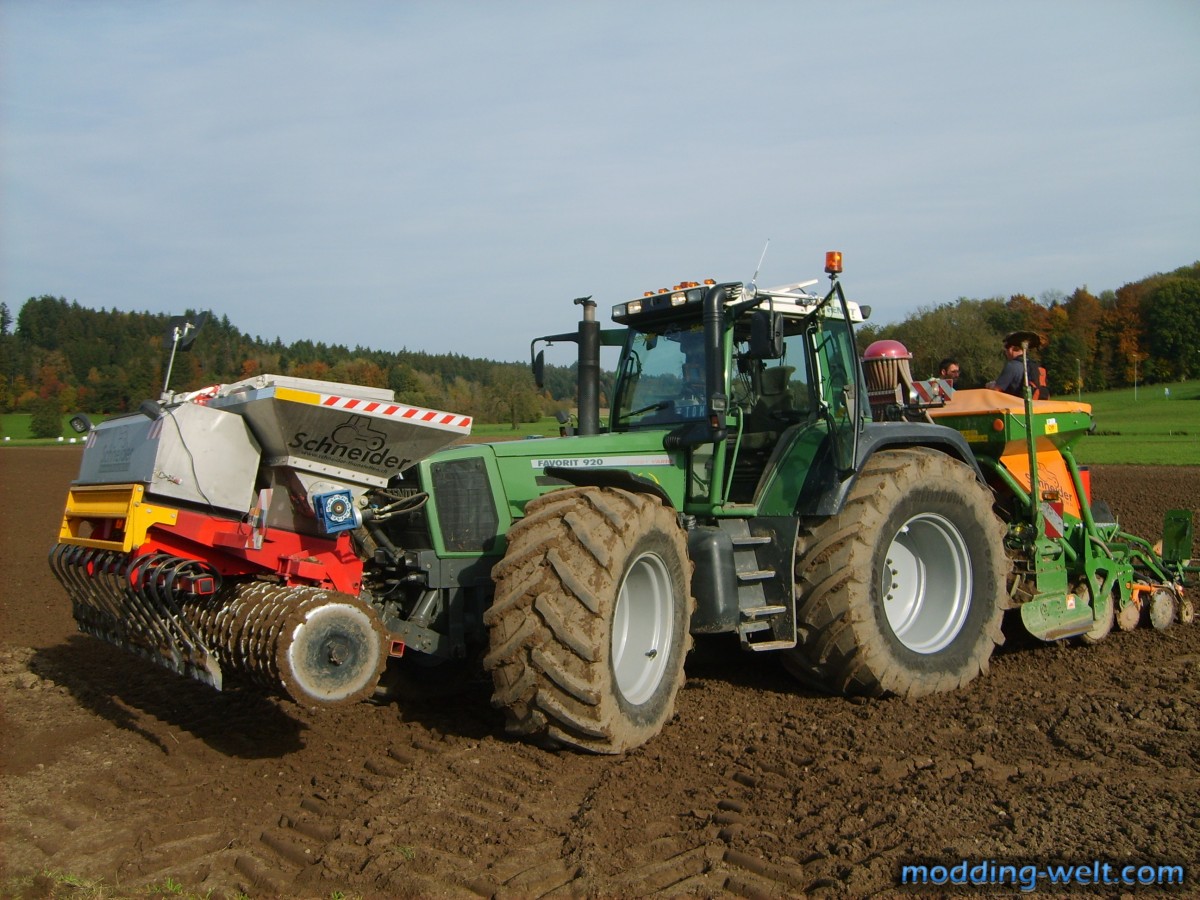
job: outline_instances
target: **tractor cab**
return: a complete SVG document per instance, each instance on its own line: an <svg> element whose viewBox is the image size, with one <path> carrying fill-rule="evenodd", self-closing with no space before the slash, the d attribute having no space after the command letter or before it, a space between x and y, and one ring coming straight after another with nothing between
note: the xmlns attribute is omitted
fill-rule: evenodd
<svg viewBox="0 0 1200 900"><path fill-rule="evenodd" d="M840 265L830 273L832 288L824 296L808 291L815 281L762 290L753 285L686 282L613 307L613 320L627 328L616 384L609 429L612 433L664 429L664 448L688 451L690 477L688 501L712 509L753 503L768 476L779 473L769 460L806 434L814 447L832 433L834 452L848 466L854 458L855 426L864 416L851 323L863 321L863 310L845 298L836 279Z"/></svg>

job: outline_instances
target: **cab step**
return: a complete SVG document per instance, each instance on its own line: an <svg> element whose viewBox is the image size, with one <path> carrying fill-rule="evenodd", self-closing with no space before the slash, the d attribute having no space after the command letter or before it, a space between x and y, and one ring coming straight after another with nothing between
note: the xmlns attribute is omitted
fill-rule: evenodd
<svg viewBox="0 0 1200 900"><path fill-rule="evenodd" d="M795 543L795 519L727 519L720 522L720 527L729 537L733 545L739 609L738 636L743 649L757 652L789 648L796 645L796 631L793 602L793 570L792 549Z"/></svg>

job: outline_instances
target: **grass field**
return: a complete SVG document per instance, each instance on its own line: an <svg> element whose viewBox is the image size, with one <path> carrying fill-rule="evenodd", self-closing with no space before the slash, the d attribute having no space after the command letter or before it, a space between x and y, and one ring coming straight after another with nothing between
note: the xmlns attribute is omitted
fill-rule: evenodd
<svg viewBox="0 0 1200 900"><path fill-rule="evenodd" d="M1100 393L1083 393L1082 402L1092 404L1097 432L1082 439L1076 446L1076 455L1081 463L1093 465L1124 464L1200 466L1200 379L1167 385L1144 386ZM31 437L29 414L7 414L0 417L0 442L11 446L64 445L81 439L69 428L68 417L63 418L62 440L36 440ZM476 424L473 429L473 440L510 440L536 436L553 437L558 435L559 427L555 418L547 417L533 423L523 423L515 431L507 424ZM1065 396L1057 399L1070 400L1074 397Z"/></svg>
<svg viewBox="0 0 1200 900"><path fill-rule="evenodd" d="M1200 465L1200 381L1194 380L1167 385L1157 385L1082 395L1082 401L1092 405L1097 432L1084 438L1076 447L1076 456L1082 464Z"/></svg>

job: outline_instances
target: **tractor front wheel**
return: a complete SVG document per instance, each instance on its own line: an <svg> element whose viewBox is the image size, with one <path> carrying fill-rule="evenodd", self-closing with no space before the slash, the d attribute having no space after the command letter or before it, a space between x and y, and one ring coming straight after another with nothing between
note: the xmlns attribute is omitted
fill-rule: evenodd
<svg viewBox="0 0 1200 900"><path fill-rule="evenodd" d="M784 664L794 675L827 691L875 696L890 694L911 697L958 688L986 671L994 647L1002 642L1001 621L1006 602L1005 582L1009 564L1003 547L1004 527L992 510L992 496L966 465L940 452L917 449L879 451L865 464L841 514L801 528L796 557L798 645L784 653Z"/></svg>
<svg viewBox="0 0 1200 900"><path fill-rule="evenodd" d="M600 753L618 753L637 747L656 735L673 715L675 699L684 679L683 664L690 643L689 626L693 603L689 590L691 571L684 534L673 512L655 497L609 488L572 488L552 492L528 503L525 517L509 529L506 557L493 569L495 600L483 618L489 629L489 651L483 662L494 678L493 704L505 710L509 733Z"/></svg>

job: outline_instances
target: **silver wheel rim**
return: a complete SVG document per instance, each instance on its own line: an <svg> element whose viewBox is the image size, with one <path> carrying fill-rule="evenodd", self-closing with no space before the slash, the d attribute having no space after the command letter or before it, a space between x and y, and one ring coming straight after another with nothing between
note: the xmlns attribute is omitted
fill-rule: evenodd
<svg viewBox="0 0 1200 900"><path fill-rule="evenodd" d="M969 553L962 535L950 521L939 515L923 514L909 519L898 531L887 550L881 588L887 621L896 637L906 648L916 653L933 654L947 647L960 633L970 607L972 584Z"/></svg>
<svg viewBox="0 0 1200 900"><path fill-rule="evenodd" d="M666 564L657 554L645 553L636 558L626 573L617 596L613 622L611 656L617 689L629 704L639 705L651 698L659 686L667 665L673 638L673 614L674 600L671 580Z"/></svg>

